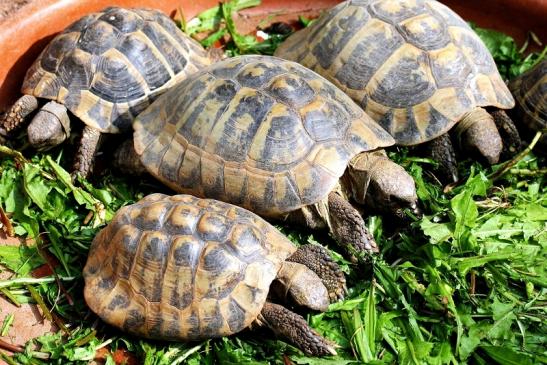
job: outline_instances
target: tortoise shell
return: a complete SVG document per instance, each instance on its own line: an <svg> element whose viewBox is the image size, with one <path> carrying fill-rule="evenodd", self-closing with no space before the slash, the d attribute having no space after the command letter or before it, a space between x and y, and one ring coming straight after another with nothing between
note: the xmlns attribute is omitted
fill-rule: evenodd
<svg viewBox="0 0 547 365"><path fill-rule="evenodd" d="M269 288L284 260L297 249L289 240L268 223L253 213L229 204L212 200L204 200L188 195L167 196L162 194L152 194L132 205L121 208L109 225L101 230L93 241L83 274L85 281L84 295L88 306L106 322L127 332L147 338L174 340L195 340L230 335L248 327L258 316L266 300Z"/></svg>
<svg viewBox="0 0 547 365"><path fill-rule="evenodd" d="M536 131L547 128L547 58L527 72L512 80L509 86L517 102L516 110L519 114L518 119L530 129ZM543 145L547 145L547 137L543 136L542 141Z"/></svg>
<svg viewBox="0 0 547 365"><path fill-rule="evenodd" d="M394 144L393 139L373 121L347 96L324 78L296 63L266 56L241 56L222 61L200 71L183 81L157 100L134 121L134 147L148 171L176 191L225 201L242 206L262 215L275 216L315 203L326 197L335 186L351 158L361 152Z"/></svg>
<svg viewBox="0 0 547 365"><path fill-rule="evenodd" d="M325 13L310 26L297 32L280 45L275 52L276 56L298 62L327 78L345 92L402 145L413 145L430 140L446 132L468 112L475 107L492 106L505 109L513 108L514 100L499 74L493 59L482 41L458 15L440 2L429 0L353 0L343 2Z"/></svg>
<svg viewBox="0 0 547 365"><path fill-rule="evenodd" d="M22 88L22 93L53 100L63 104L84 123L103 132L114 133L131 129L131 121L160 94L186 76L211 63L205 50L195 41L183 33L169 17L156 10L109 7L100 12L89 14L71 25L53 39L28 70Z"/></svg>

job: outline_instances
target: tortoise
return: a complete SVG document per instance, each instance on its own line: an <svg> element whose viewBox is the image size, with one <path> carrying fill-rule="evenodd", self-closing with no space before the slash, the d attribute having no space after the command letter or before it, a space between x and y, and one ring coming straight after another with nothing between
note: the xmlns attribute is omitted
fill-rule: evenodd
<svg viewBox="0 0 547 365"><path fill-rule="evenodd" d="M310 355L336 354L333 343L323 338L309 326L302 317L273 301L290 298L298 305L324 311L329 303L329 293L333 299L343 298L345 279L340 269L322 246L309 244L297 248L282 234L260 217L242 208L215 200L201 199L188 195L151 194L134 204L121 208L110 223L97 234L93 241L83 273L85 282L84 295L88 306L106 322L134 335L155 339L178 341L192 341L234 334L254 324L268 327Z"/></svg>
<svg viewBox="0 0 547 365"><path fill-rule="evenodd" d="M191 75L159 98L134 120L134 150L147 171L177 192L221 200L244 207L264 217L292 220L312 228L328 228L338 242L345 245L354 260L357 252L378 249L359 212L347 199L386 211L399 212L406 208L415 209L417 200L414 182L404 169L390 160L379 148L394 144L392 137L370 118L346 95L322 77L296 63L269 56L246 55L220 61ZM116 157L122 165L131 161L128 147Z"/></svg>
<svg viewBox="0 0 547 365"><path fill-rule="evenodd" d="M547 127L547 58L536 65L530 70L514 79L509 83L509 87L516 100L516 107L513 111L515 120L522 123L527 132L545 130ZM539 142L542 147L542 151L545 155L545 148L547 148L547 134L543 134Z"/></svg>
<svg viewBox="0 0 547 365"><path fill-rule="evenodd" d="M140 8L130 9L110 7L100 12L87 15L72 24L50 42L28 70L21 89L23 96L11 107L0 124L4 136L22 124L26 116L38 108L40 99L51 100L40 109L28 127L28 136L30 144L40 149L50 148L63 142L70 133L70 122L67 109L85 124L74 166L74 170L85 176L89 173L101 133L118 133L131 130L131 123L135 116L150 104L156 97L187 76L212 62L208 54L199 43L183 33L169 17L156 10Z"/></svg>
<svg viewBox="0 0 547 365"><path fill-rule="evenodd" d="M326 12L310 26L294 33L275 50L275 56L298 62L327 78L347 94L377 122L394 137L398 145L415 145L431 141L427 148L446 170L440 174L443 180L457 179L456 161L451 139L446 134L453 126L454 138L464 151L474 153L491 164L498 162L503 146L501 132L504 141L512 143L505 146L512 154L520 148L520 140L514 124L501 109L511 109L514 105L514 100L498 72L494 60L481 40L459 16L440 2L429 0L350 0L341 3ZM483 107L494 107L488 113Z"/></svg>

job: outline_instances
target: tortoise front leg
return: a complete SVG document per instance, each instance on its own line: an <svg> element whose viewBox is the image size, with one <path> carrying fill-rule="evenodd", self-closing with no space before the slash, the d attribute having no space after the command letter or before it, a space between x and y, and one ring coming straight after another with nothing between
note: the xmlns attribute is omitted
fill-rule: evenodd
<svg viewBox="0 0 547 365"><path fill-rule="evenodd" d="M37 99L33 96L29 95L24 95L15 102L15 103L6 113L3 119L0 123L0 129L4 129L5 133L9 133L14 130L21 125L25 118L31 113L38 108L38 103Z"/></svg>
<svg viewBox="0 0 547 365"><path fill-rule="evenodd" d="M335 192L331 192L328 197L329 228L335 239L338 243L346 245L346 250L349 254L352 260L356 260L355 254L368 251L378 252L378 247L371 233L369 232L361 215L350 203Z"/></svg>
<svg viewBox="0 0 547 365"><path fill-rule="evenodd" d="M506 113L505 111L499 109L493 111L490 113L494 119L495 124L501 136L503 142L502 159L509 159L515 155L515 154L523 149L523 143L519 133L516 126L510 117Z"/></svg>
<svg viewBox="0 0 547 365"><path fill-rule="evenodd" d="M100 138L101 132L98 130L89 126L85 126L84 130L83 130L78 151L75 160L73 168L74 170L73 174L79 174L86 179L92 170L94 162L95 154L97 150Z"/></svg>
<svg viewBox="0 0 547 365"><path fill-rule="evenodd" d="M335 261L331 257L328 252L323 246L312 244L305 244L307 245L300 246L297 251L290 256L287 261L303 264L318 275L327 289L331 303L343 299L346 292L347 292L345 275Z"/></svg>
<svg viewBox="0 0 547 365"><path fill-rule="evenodd" d="M335 344L319 335L316 331L309 326L303 317L279 305L268 302L266 302L258 319L258 323L269 328L278 335L282 336L301 350L306 354L312 356L336 355Z"/></svg>
<svg viewBox="0 0 547 365"><path fill-rule="evenodd" d="M459 179L457 167L457 162L454 148L449 135L446 133L426 143L422 147L425 153L426 157L430 158L438 163L438 167L434 169L439 179L443 184L447 184L455 182Z"/></svg>

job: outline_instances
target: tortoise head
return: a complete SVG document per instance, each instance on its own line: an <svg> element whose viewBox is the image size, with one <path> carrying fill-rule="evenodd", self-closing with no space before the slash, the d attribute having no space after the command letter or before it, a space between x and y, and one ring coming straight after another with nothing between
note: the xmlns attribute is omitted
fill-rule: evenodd
<svg viewBox="0 0 547 365"><path fill-rule="evenodd" d="M306 307L314 310L325 311L330 303L328 292L320 278L311 270L304 265L298 263L285 261L277 275L276 279L272 285L272 289L276 294L282 298L290 297L293 302L299 306Z"/></svg>
<svg viewBox="0 0 547 365"><path fill-rule="evenodd" d="M357 203L366 205L383 213L393 214L399 217L405 216L403 210L408 208L417 213L417 196L415 184L411 176L400 166L396 164L387 157L383 151L375 151L373 152L364 152L356 156L351 160L343 180L346 185L347 191L351 192L353 198Z"/></svg>
<svg viewBox="0 0 547 365"><path fill-rule="evenodd" d="M57 146L66 140L70 134L70 122L67 111L65 106L54 101L51 101L42 107L34 117L28 127L27 132L29 141L32 146L40 150L45 150Z"/></svg>

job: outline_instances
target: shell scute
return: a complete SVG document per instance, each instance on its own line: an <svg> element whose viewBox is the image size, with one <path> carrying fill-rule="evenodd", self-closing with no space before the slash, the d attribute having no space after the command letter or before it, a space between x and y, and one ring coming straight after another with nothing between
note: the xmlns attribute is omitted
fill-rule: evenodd
<svg viewBox="0 0 547 365"><path fill-rule="evenodd" d="M536 132L547 127L547 60L543 60L530 70L514 79L509 84L511 90L517 101L517 105L515 109L515 114L530 131ZM545 149L547 145L547 138L544 134L540 141L541 146Z"/></svg>
<svg viewBox="0 0 547 365"><path fill-rule="evenodd" d="M79 48L93 55L99 55L107 50L116 46L118 39L122 34L120 31L110 24L103 21L98 21L91 24L82 31L79 36L78 43ZM72 34L78 34L77 32Z"/></svg>
<svg viewBox="0 0 547 365"><path fill-rule="evenodd" d="M149 44L148 39L141 33L131 33L123 37L115 48L126 58L127 62L134 67L145 82L148 90L153 91L166 84L171 78L171 76L168 70L161 61L157 62L150 62L150 60L157 59L156 55L151 47L154 44Z"/></svg>
<svg viewBox="0 0 547 365"><path fill-rule="evenodd" d="M267 62L262 63L252 63L248 65L244 66L239 70L235 79L243 86L254 89L260 89L267 86L266 85L270 82L272 78L278 75L283 74L287 71L280 66Z"/></svg>
<svg viewBox="0 0 547 365"><path fill-rule="evenodd" d="M431 58L430 56L431 71L436 83L437 87L442 88L457 88L462 82L462 80L467 80L471 77L473 70L467 59L461 50L453 44L451 44L444 48L433 53Z"/></svg>
<svg viewBox="0 0 547 365"><path fill-rule="evenodd" d="M371 16L363 9L359 7L354 9L341 12L330 19L327 27L323 29L325 32L319 42L314 43L311 49L311 53L315 56L317 61L322 68L327 69L332 65L338 55L342 50L351 40L354 34L358 29L360 23L365 24Z"/></svg>
<svg viewBox="0 0 547 365"><path fill-rule="evenodd" d="M65 33L55 38L47 47L43 54L40 60L40 65L45 71L53 73L57 72L58 67L60 63L69 51L73 49L78 41L80 34L78 33Z"/></svg>
<svg viewBox="0 0 547 365"><path fill-rule="evenodd" d="M118 29L121 33L128 33L133 32L141 28L144 23L143 19L134 12L128 9L121 8L115 7L111 7L104 10L103 14L99 18L99 20L107 23Z"/></svg>
<svg viewBox="0 0 547 365"><path fill-rule="evenodd" d="M389 107L394 108L404 108L422 103L428 99L434 94L436 87L429 66L429 59L427 54L414 48L404 46L397 52L398 56L394 62L386 63L377 73L376 88L370 95L372 99Z"/></svg>
<svg viewBox="0 0 547 365"><path fill-rule="evenodd" d="M297 107L305 105L309 103L314 99L316 94L315 92L302 77L298 77L294 75L286 75L285 74L272 78L268 87L267 90L272 96L290 106Z"/></svg>
<svg viewBox="0 0 547 365"><path fill-rule="evenodd" d="M355 47L347 57L341 58L346 61L341 63L340 67L333 78L328 78L332 81L350 89L359 90L365 88L379 67L398 49L404 44L404 40L394 27L384 22L373 19L369 22L366 33L361 36L357 42Z"/></svg>
<svg viewBox="0 0 547 365"><path fill-rule="evenodd" d="M262 92L248 88L244 88L239 91L230 102L228 107L221 120L217 122L208 145L207 151L218 156L223 156L223 159L240 163L244 163L249 153L250 145L241 142L253 137L257 131L265 117L267 116L276 101Z"/></svg>
<svg viewBox="0 0 547 365"><path fill-rule="evenodd" d="M433 15L429 14L424 14L402 21L399 26L400 31L406 41L423 50L433 50L445 47L452 41L446 27L442 22Z"/></svg>
<svg viewBox="0 0 547 365"><path fill-rule="evenodd" d="M201 217L197 225L197 231L201 237L205 241L225 241L228 234L230 230L230 226L229 222L223 215L205 212Z"/></svg>
<svg viewBox="0 0 547 365"><path fill-rule="evenodd" d="M375 17L389 23L394 25L399 23L406 19L412 18L424 13L425 9L424 0L409 0L405 1L389 0L384 0L382 1L376 1L369 5L368 8L371 14ZM364 5L358 4L362 6Z"/></svg>

